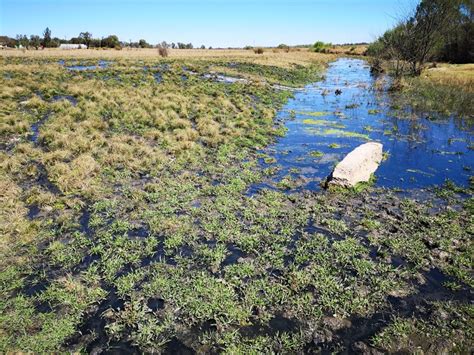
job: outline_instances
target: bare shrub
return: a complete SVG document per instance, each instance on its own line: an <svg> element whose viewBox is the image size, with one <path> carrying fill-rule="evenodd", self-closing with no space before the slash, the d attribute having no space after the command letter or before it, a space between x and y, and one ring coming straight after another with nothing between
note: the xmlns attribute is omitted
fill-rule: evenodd
<svg viewBox="0 0 474 355"><path fill-rule="evenodd" d="M254 48L254 53L257 54L262 54L264 53L264 49L260 47L256 48Z"/></svg>
<svg viewBox="0 0 474 355"><path fill-rule="evenodd" d="M168 57L168 48L167 48L163 46L159 46L158 48L158 52L161 57Z"/></svg>

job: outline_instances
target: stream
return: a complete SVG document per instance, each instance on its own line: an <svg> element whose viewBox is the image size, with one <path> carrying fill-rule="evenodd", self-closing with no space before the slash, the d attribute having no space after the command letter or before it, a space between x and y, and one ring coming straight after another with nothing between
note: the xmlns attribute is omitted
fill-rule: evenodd
<svg viewBox="0 0 474 355"><path fill-rule="evenodd" d="M335 164L356 147L366 141L376 141L382 143L386 159L382 163L376 173L376 186L395 188L420 188L442 184L448 179L459 185L468 186L474 162L473 137L474 130L456 116L431 118L425 114L415 114L409 107L402 110L396 110L392 107L390 95L387 91L390 78L373 76L367 63L363 60L342 58L330 63L323 81L307 85L304 90L298 91L277 114L277 120L284 122L287 129L286 135L263 151L272 159L260 162L266 167L278 165L280 169L276 175L276 182L290 174L294 177L302 178L306 184L303 188L313 190L319 189L319 183L330 174Z"/></svg>

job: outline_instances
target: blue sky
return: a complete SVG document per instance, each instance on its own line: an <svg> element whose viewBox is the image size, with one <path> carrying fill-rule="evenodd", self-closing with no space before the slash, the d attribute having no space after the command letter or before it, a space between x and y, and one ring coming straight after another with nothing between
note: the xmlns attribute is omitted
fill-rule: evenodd
<svg viewBox="0 0 474 355"><path fill-rule="evenodd" d="M52 30L53 37L66 38L76 36L83 31L90 31L96 38L115 33L122 40L136 40L143 38L152 44L165 40L169 42L192 42L195 46L203 44L207 46L221 47L250 45L259 46L276 45L280 43L295 44L306 44L321 40L328 42L339 43L371 41L394 23L396 15L417 4L414 0L202 0L0 0L0 34L14 37L18 34L41 34L47 26Z"/></svg>

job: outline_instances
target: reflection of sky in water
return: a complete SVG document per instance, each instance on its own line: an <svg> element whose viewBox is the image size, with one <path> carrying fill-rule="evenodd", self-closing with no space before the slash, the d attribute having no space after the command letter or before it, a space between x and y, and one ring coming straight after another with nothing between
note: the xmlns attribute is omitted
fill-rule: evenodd
<svg viewBox="0 0 474 355"><path fill-rule="evenodd" d="M110 63L109 61L101 60L99 60L97 65L86 65L78 64L65 67L69 70L73 71L77 71L94 70L99 68L102 69L107 68ZM64 60L60 60L58 63L62 65L66 64Z"/></svg>
<svg viewBox="0 0 474 355"><path fill-rule="evenodd" d="M385 152L390 154L376 172L378 186L395 187L420 187L443 183L447 178L459 184L466 185L474 162L474 151L468 148L473 145L472 130L461 130L462 122L453 118L448 118L434 122L424 117L416 119L400 118L392 116L387 95L381 91L372 90L375 79L370 75L370 69L364 61L353 59L340 59L330 65L323 82L307 86L304 91L298 92L277 115L277 119L291 120L286 121L287 134L273 145L267 148L265 152L277 159L276 164L282 167L276 179L280 179L288 174L291 168L298 168L300 176L318 181L329 175L335 163L357 146L367 141L362 135L366 135L372 140L383 143ZM314 150L325 154L321 157L313 157L309 154ZM294 121L290 119L291 109L296 113ZM318 185L313 182L306 187L313 188ZM343 92L339 95L335 95L336 88ZM319 112L312 116L303 112ZM312 120L313 124L304 123L303 120Z"/></svg>

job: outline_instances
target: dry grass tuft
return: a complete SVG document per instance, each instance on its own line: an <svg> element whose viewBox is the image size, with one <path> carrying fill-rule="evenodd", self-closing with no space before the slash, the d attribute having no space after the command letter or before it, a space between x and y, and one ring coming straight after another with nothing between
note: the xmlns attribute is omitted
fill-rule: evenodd
<svg viewBox="0 0 474 355"><path fill-rule="evenodd" d="M463 90L466 90L470 92L474 92L474 64L438 64L437 67L428 69L423 72L422 77L425 78L431 82L442 85L451 85L456 86L463 87Z"/></svg>

